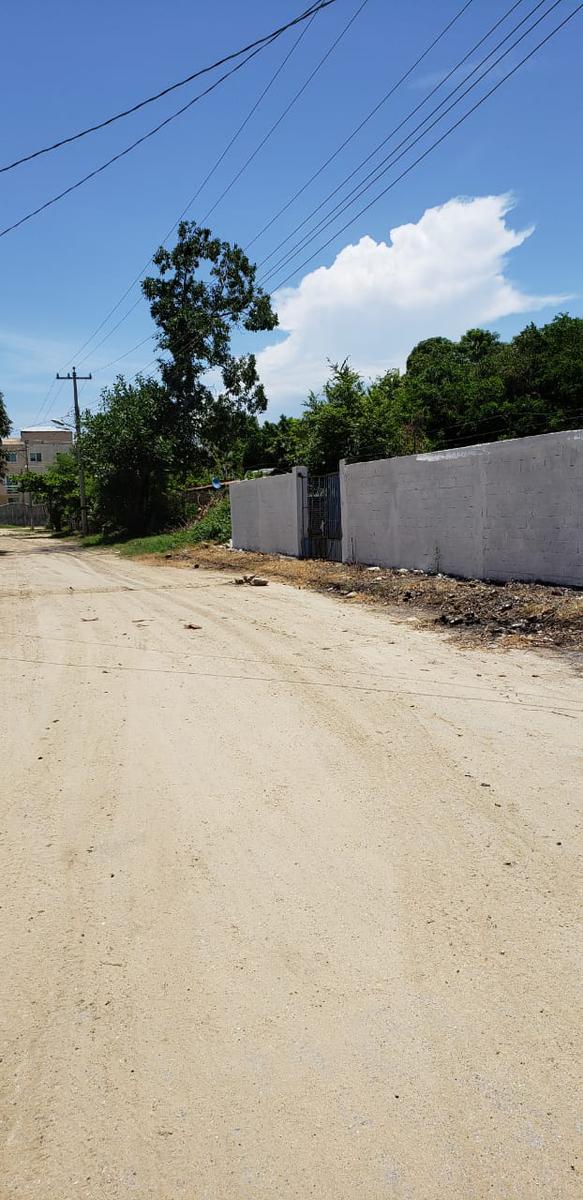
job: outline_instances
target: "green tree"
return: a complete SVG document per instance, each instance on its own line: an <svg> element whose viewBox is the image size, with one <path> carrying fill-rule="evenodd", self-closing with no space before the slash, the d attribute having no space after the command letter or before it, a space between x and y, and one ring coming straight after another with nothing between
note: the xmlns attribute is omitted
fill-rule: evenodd
<svg viewBox="0 0 583 1200"><path fill-rule="evenodd" d="M178 241L171 251L161 246L153 260L159 275L147 277L141 285L159 332L157 342L160 351L171 356L159 359L161 375L168 396L165 429L174 441L176 464L184 473L195 465L209 463L223 453L236 432L238 416L242 413L252 414L265 411L267 401L259 379L254 354L234 355L231 345L233 334L241 329L250 332L272 330L277 324L277 316L272 310L269 296L255 283L256 269L239 247L213 237L210 230L189 222L181 222L178 228ZM209 371L218 376L220 383L216 392L211 385Z"/></svg>
<svg viewBox="0 0 583 1200"><path fill-rule="evenodd" d="M356 443L356 453L363 461L408 453L410 449L409 431L403 416L402 405L403 396L401 378L398 370L390 370L384 375L373 381L365 391L361 401L357 420Z"/></svg>
<svg viewBox="0 0 583 1200"><path fill-rule="evenodd" d="M321 395L310 394L302 422L301 444L308 467L315 472L335 472L342 457L354 460L388 456L403 452L406 436L401 408L401 383L398 371L389 371L367 387L359 374L345 361L341 364L333 364L330 378L325 384Z"/></svg>
<svg viewBox="0 0 583 1200"><path fill-rule="evenodd" d="M583 320L561 312L550 322L540 328L531 323L514 338L508 348L504 364L504 384L509 423L515 436L581 426L583 411Z"/></svg>
<svg viewBox="0 0 583 1200"><path fill-rule="evenodd" d="M79 519L80 505L77 458L74 451L57 454L55 462L42 473L29 471L21 473L18 477L18 489L22 494L30 493L34 500L47 505L50 526L59 533L65 526L74 527ZM91 482L89 478L89 496L91 493Z"/></svg>
<svg viewBox="0 0 583 1200"><path fill-rule="evenodd" d="M362 404L365 394L365 385L359 374L350 367L346 360L340 364L331 364L331 376L324 386L322 394L310 393L306 402L304 420L307 437L306 457L308 468L314 472L328 473L337 470L340 459L357 457L358 445L358 427Z"/></svg>
<svg viewBox="0 0 583 1200"><path fill-rule="evenodd" d="M132 384L119 375L113 386L104 390L101 396L101 409L95 413L86 412L83 416L82 444L85 463L92 482L92 521L109 529L124 530L133 535L158 529L178 514L179 506L174 475L174 446L165 424L167 408L167 390L155 380L138 376Z"/></svg>

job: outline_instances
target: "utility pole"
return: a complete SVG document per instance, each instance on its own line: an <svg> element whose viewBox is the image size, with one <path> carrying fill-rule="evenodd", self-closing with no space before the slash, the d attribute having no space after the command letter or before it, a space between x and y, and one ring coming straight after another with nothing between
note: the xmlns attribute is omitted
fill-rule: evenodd
<svg viewBox="0 0 583 1200"><path fill-rule="evenodd" d="M56 380L69 380L73 382L74 410L76 437L76 450L79 479L81 530L82 535L86 536L88 531L86 497L85 488L85 476L81 445L81 425L77 383L79 379L92 380L91 372L88 376L78 376L74 366L72 372L62 376L57 373Z"/></svg>
<svg viewBox="0 0 583 1200"><path fill-rule="evenodd" d="M29 503L29 523L31 531L34 529L33 516L33 509L32 494L30 491L28 495ZM27 474L29 473L29 466L28 445L25 438L24 442L26 470ZM23 503L24 501L24 495L23 497Z"/></svg>

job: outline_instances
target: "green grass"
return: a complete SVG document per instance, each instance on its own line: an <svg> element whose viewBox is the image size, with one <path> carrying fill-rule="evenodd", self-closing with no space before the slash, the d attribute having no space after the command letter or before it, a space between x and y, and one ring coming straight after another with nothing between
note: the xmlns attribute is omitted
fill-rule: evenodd
<svg viewBox="0 0 583 1200"><path fill-rule="evenodd" d="M81 539L81 544L86 548L109 546L117 548L122 555L131 557L148 554L162 554L193 545L205 541L227 542L231 536L230 506L228 497L224 497L213 505L201 520L186 528L170 532L132 539L105 536L100 534L94 534Z"/></svg>

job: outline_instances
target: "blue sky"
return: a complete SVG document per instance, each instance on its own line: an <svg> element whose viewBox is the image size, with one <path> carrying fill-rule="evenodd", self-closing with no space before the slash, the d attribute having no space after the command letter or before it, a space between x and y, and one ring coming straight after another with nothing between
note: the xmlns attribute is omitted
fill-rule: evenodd
<svg viewBox="0 0 583 1200"><path fill-rule="evenodd" d="M281 296L282 331L270 339L254 339L263 371L272 401L271 412L298 411L308 388L321 386L328 358L349 356L367 374L401 363L416 339L442 332L455 337L467 324L488 323L507 337L531 319L546 321L561 307L581 316L581 156L580 152L582 13L452 136L290 282L301 287ZM68 390L50 386L54 372L63 370L126 289L182 210L296 37L293 32L261 54L223 86L117 165L0 241L0 381L15 427L64 416L71 405ZM187 0L102 0L98 6L35 0L27 5L8 3L3 14L1 161L5 162L115 112L294 16L303 6L290 0L214 0L212 6ZM454 0L413 0L406 5L370 0L295 107L209 220L218 235L245 245L345 137L462 5ZM509 6L511 0L474 0L464 17L327 171L252 249L263 257L385 136ZM117 152L195 94L196 83L106 130L0 177L1 226L5 226ZM267 97L189 214L201 219L355 11L358 0L341 0L316 18ZM138 295L135 290L76 362L78 370L96 372L82 399L92 404L119 369L131 374L152 360L149 343L110 368L98 370L153 331L144 301L101 346L97 344ZM505 69L576 6L577 0L565 0L508 61ZM525 1L466 70L533 6ZM456 198L499 198L490 204L455 204ZM400 230L398 254L388 248L389 230Z"/></svg>

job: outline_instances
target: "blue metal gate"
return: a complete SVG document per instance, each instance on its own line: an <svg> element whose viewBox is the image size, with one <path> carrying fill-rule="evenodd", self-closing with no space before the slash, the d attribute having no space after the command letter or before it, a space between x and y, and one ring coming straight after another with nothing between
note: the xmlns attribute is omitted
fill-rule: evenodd
<svg viewBox="0 0 583 1200"><path fill-rule="evenodd" d="M303 542L303 556L307 558L316 558L342 562L342 535L339 473L332 473L321 476L308 475L304 483L305 491L304 515L305 531Z"/></svg>

